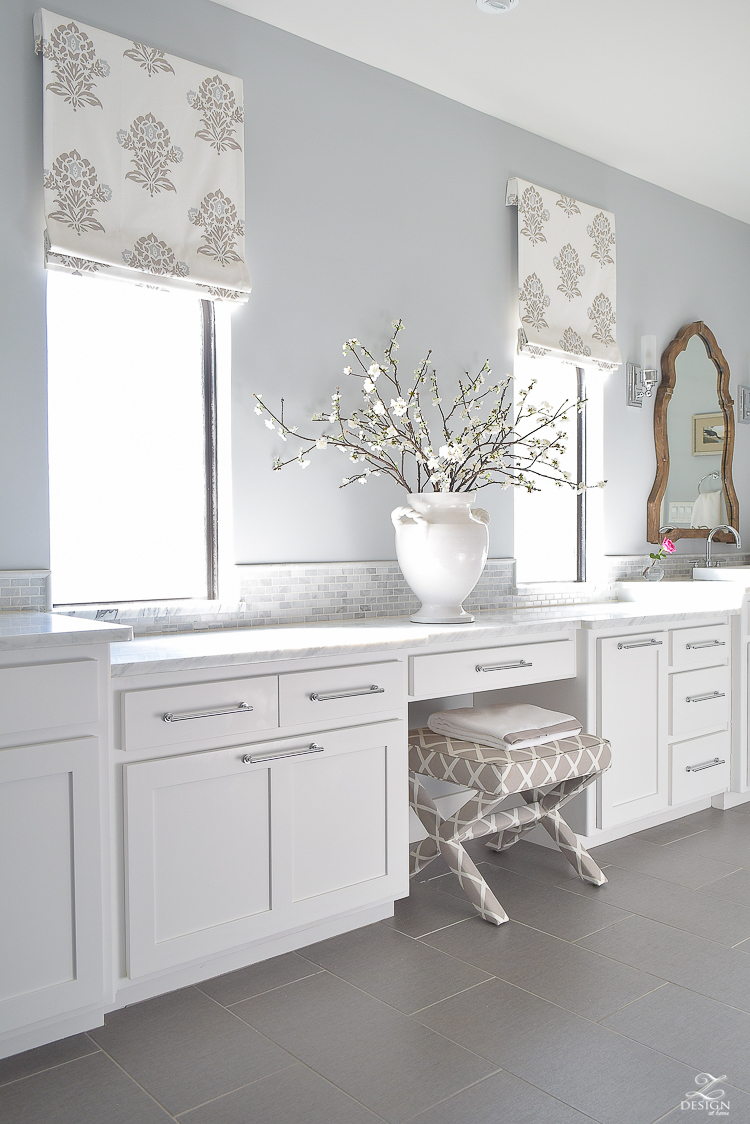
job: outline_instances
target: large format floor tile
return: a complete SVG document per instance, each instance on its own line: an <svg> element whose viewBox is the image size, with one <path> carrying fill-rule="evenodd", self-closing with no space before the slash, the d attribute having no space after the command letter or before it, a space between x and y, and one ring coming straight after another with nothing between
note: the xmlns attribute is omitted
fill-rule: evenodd
<svg viewBox="0 0 750 1124"><path fill-rule="evenodd" d="M499 927L491 925L478 917L423 939L423 943L428 943L554 1003L592 1019L599 1019L659 986L663 982L653 976L613 962L580 947L511 921Z"/></svg>
<svg viewBox="0 0 750 1124"><path fill-rule="evenodd" d="M608 883L600 888L580 881L569 889L576 895L617 906L623 910L662 922L728 946L734 945L750 935L750 908L728 901L713 900L701 892L630 870L610 865L607 870Z"/></svg>
<svg viewBox="0 0 750 1124"><path fill-rule="evenodd" d="M713 810L717 818L709 829L669 843L668 849L672 854L682 857L687 867L691 860L709 858L725 862L735 867L750 867L750 820L746 817L731 817L718 810Z"/></svg>
<svg viewBox="0 0 750 1124"><path fill-rule="evenodd" d="M582 940L580 944L612 959L658 976L663 979L745 1011L750 1011L750 976L746 954L740 951L722 947L713 942L645 918L633 916L618 924Z"/></svg>
<svg viewBox="0 0 750 1124"><path fill-rule="evenodd" d="M291 952L211 979L195 985L203 992L223 1005L227 1006L315 973L319 969L297 953Z"/></svg>
<svg viewBox="0 0 750 1124"><path fill-rule="evenodd" d="M497 1067L473 1053L456 1046L413 1020L326 972L251 999L233 1008L242 1018L357 1100L392 1124L399 1124L492 1072Z"/></svg>
<svg viewBox="0 0 750 1124"><path fill-rule="evenodd" d="M413 1017L530 1083L603 1124L650 1124L676 1105L694 1077L692 1069L590 1021L573 1014L499 980L491 980L470 991L444 1001Z"/></svg>
<svg viewBox="0 0 750 1124"><path fill-rule="evenodd" d="M377 1116L306 1066L298 1064L210 1102L179 1117L181 1124L382 1124L382 1118Z"/></svg>
<svg viewBox="0 0 750 1124"><path fill-rule="evenodd" d="M450 895L440 892L439 888L443 882L455 876L451 875L430 884L411 880L409 896L395 902L393 917L385 919L381 924L395 929L411 937L420 937L475 915L475 910L465 898L461 900Z"/></svg>
<svg viewBox="0 0 750 1124"><path fill-rule="evenodd" d="M475 985L488 978L488 974L464 962L423 944L391 928L376 924L326 940L305 949L305 956L318 965L377 998L408 1014Z"/></svg>
<svg viewBox="0 0 750 1124"><path fill-rule="evenodd" d="M486 846L486 839L478 839L467 845L467 850L471 855L475 863L486 863L553 886L563 886L567 883L580 881L579 877L559 850L542 846L523 840L502 852L494 852ZM600 866L605 865L597 859Z"/></svg>
<svg viewBox="0 0 750 1124"><path fill-rule="evenodd" d="M625 910L606 903L604 897L597 898L598 888L585 883L594 893L588 896L574 895L553 886L547 886L508 870L483 863L477 867L511 919L569 941L574 941L625 918L629 914ZM464 892L456 878L446 881L444 891L452 895L465 897Z"/></svg>
<svg viewBox="0 0 750 1124"><path fill-rule="evenodd" d="M86 1034L79 1034L0 1060L0 1085L26 1077L98 1051L98 1048Z"/></svg>
<svg viewBox="0 0 750 1124"><path fill-rule="evenodd" d="M174 1115L293 1064L295 1059L195 988L187 988L148 1000L108 1015L104 1027L91 1032L93 1039L163 1106Z"/></svg>
<svg viewBox="0 0 750 1124"><path fill-rule="evenodd" d="M610 864L695 889L700 886L731 873L743 864L739 861L724 861L701 854L692 855L688 861L686 855L675 849L679 844L674 843L665 847L641 841L638 837L630 836L592 848L591 852L596 862Z"/></svg>
<svg viewBox="0 0 750 1124"><path fill-rule="evenodd" d="M688 816L684 816L636 833L632 838L657 845L666 845L715 827L718 822L717 817L722 817L725 813L713 808L707 808Z"/></svg>
<svg viewBox="0 0 750 1124"><path fill-rule="evenodd" d="M709 883L700 887L699 893L706 895L710 898L719 898L739 904L750 907L750 869L741 869L732 874Z"/></svg>
<svg viewBox="0 0 750 1124"><path fill-rule="evenodd" d="M591 1124L591 1118L583 1115L575 1109L509 1073L501 1071L483 1080L414 1118L409 1124Z"/></svg>
<svg viewBox="0 0 750 1124"><path fill-rule="evenodd" d="M750 1015L682 988L668 985L622 1009L602 1021L604 1025L695 1068L696 1072L706 1071L712 1074L725 1074L732 1084L750 1092Z"/></svg>
<svg viewBox="0 0 750 1124"><path fill-rule="evenodd" d="M94 1054L0 1087L0 1120L9 1124L168 1124L172 1118L164 1110L109 1058L99 1051Z"/></svg>

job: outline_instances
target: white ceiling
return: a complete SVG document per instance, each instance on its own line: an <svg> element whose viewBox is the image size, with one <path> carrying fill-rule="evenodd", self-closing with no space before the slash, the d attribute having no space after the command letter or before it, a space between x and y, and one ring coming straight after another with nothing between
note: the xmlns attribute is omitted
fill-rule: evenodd
<svg viewBox="0 0 750 1124"><path fill-rule="evenodd" d="M472 0L215 0L224 5L437 92L737 218L750 223L750 0L521 0L517 9L502 15L483 15Z"/></svg>

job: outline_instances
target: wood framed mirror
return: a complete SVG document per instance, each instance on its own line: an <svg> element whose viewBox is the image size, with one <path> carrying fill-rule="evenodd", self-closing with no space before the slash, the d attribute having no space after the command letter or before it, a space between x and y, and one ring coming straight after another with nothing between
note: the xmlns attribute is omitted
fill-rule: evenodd
<svg viewBox="0 0 750 1124"><path fill-rule="evenodd" d="M701 321L683 327L663 353L661 360L662 379L657 391L654 412L654 435L657 467L655 480L647 505L647 541L657 545L665 534L674 540L682 538L706 539L712 526L726 524L739 530L739 506L732 475L734 428L733 400L729 392L730 369L711 330ZM731 535L725 533L715 536L716 541L733 542Z"/></svg>

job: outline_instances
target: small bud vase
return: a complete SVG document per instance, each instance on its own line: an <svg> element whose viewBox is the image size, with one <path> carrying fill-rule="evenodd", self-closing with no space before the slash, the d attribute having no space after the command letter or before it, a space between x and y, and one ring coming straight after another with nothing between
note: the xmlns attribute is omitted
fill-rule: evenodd
<svg viewBox="0 0 750 1124"><path fill-rule="evenodd" d="M410 617L413 622L435 624L471 623L475 618L463 609L462 603L474 588L486 564L489 547L489 514L482 509L473 507L477 493L436 493L409 494L408 504L395 509L391 516L396 532L396 554L404 577L421 604L421 608Z"/></svg>
<svg viewBox="0 0 750 1124"><path fill-rule="evenodd" d="M642 574L643 580L654 582L662 580L665 576L665 572L659 560L655 559L643 570Z"/></svg>

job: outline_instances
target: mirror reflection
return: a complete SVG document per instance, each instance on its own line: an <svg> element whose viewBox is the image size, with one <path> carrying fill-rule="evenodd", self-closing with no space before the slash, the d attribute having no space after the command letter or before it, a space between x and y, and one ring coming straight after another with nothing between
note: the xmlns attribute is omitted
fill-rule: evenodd
<svg viewBox="0 0 750 1124"><path fill-rule="evenodd" d="M667 415L667 430L669 453L669 474L662 509L662 524L674 528L711 528L728 522L727 507L722 471L722 457L725 439L725 421L718 395L716 368L709 357L703 340L697 335L690 339L685 349L675 360L675 384Z"/></svg>

